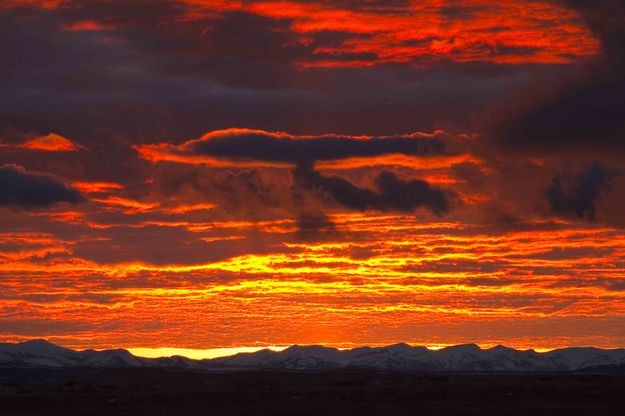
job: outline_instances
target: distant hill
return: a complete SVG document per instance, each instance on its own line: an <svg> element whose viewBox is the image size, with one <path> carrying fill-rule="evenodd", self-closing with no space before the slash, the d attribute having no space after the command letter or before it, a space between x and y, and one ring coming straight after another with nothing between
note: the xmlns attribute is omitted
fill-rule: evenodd
<svg viewBox="0 0 625 416"><path fill-rule="evenodd" d="M225 369L256 369L310 371L347 370L365 370L407 372L538 372L594 370L607 369L611 371L625 370L625 349L605 350L594 348L569 348L540 353L530 350L517 350L501 346L483 350L475 344L453 346L438 350L430 350L424 347L399 344L383 347L364 347L347 350L341 350L320 346L292 346L280 352L266 349L251 353L243 353L215 359L195 360L179 356L150 359L135 356L123 349L98 351L92 350L77 351L61 347L44 340L34 340L15 344L0 344L0 367L32 367L60 368L95 367L103 368L148 367L208 370Z"/></svg>

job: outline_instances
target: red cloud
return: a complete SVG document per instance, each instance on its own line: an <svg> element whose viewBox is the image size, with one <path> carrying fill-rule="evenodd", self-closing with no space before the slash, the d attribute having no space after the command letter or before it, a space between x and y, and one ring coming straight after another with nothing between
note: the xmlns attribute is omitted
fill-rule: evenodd
<svg viewBox="0 0 625 416"><path fill-rule="evenodd" d="M459 62L480 61L506 64L567 62L573 59L596 55L599 51L599 42L580 21L578 13L549 1L477 0L464 1L454 6L438 0L430 0L415 2L401 2L382 7L370 6L356 2L289 1L252 1L246 2L199 0L183 0L188 4L202 7L210 13L241 11L275 19L290 19L292 30L297 33L301 44L314 46L311 54L297 63L299 67L357 67L388 63L409 63L424 65L443 59ZM342 33L346 35L342 40L325 44L318 41L323 33ZM190 15L201 18L205 15L196 11Z"/></svg>
<svg viewBox="0 0 625 416"><path fill-rule="evenodd" d="M7 0L7 2L3 4L0 4L0 9L4 8L8 8L22 6L35 6L47 9L53 9L58 7L62 2L62 0Z"/></svg>
<svg viewBox="0 0 625 416"><path fill-rule="evenodd" d="M78 31L97 31L114 30L116 27L110 24L104 24L94 20L81 20L69 25L64 26L62 30L71 32Z"/></svg>
<svg viewBox="0 0 625 416"><path fill-rule="evenodd" d="M70 140L62 136L52 133L45 136L39 136L27 139L21 144L16 147L18 147L33 150L37 150L55 152L69 152L81 150L86 150L84 146L77 144Z"/></svg>
<svg viewBox="0 0 625 416"><path fill-rule="evenodd" d="M96 182L78 181L72 183L72 186L84 193L103 193L115 190L123 189L125 187L122 185L117 183L105 182Z"/></svg>
<svg viewBox="0 0 625 416"><path fill-rule="evenodd" d="M294 36L289 46L297 45L309 49L307 55L296 58L295 65L300 68L319 67L363 67L388 63L406 63L419 66L427 66L442 60L461 62L477 61L504 64L543 63L561 63L595 55L600 52L600 42L583 23L579 13L552 0L519 1L509 0L467 0L456 2L433 0L389 2L384 5L353 1L252 0L248 1L222 0L179 0L171 2L181 11L178 22L227 19L227 14L240 12L289 23ZM61 27L63 31L114 30L121 25L133 25L129 22L109 22L88 18ZM35 6L44 8L75 7L69 1L65 4L59 0L10 0L8 4L0 7ZM212 25L204 25L202 35L210 36ZM339 37L328 41L327 35Z"/></svg>

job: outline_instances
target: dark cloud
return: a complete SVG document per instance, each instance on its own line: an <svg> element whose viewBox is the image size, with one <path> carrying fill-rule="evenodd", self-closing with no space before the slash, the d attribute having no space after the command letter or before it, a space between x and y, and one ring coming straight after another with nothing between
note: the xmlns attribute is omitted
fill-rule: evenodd
<svg viewBox="0 0 625 416"><path fill-rule="evenodd" d="M460 2L456 0L451 0L453 1L448 1L446 5L442 6L439 10L439 12L443 18L453 21L456 20L458 21L467 20L473 17L476 13L485 12L488 8L482 5L464 5Z"/></svg>
<svg viewBox="0 0 625 416"><path fill-rule="evenodd" d="M623 25L623 20L625 16L625 4L620 0L558 0L567 6L577 11L582 15L590 29L601 38L603 49L608 54L622 54L625 49L625 28Z"/></svg>
<svg viewBox="0 0 625 416"><path fill-rule="evenodd" d="M540 155L549 154L577 153L612 154L617 151L622 156L625 149L625 61L625 5L621 0L564 0L557 1L579 12L588 26L600 40L602 45L602 54L577 72L577 76L566 75L563 82L556 79L542 83L537 92L520 104L509 105L506 113L495 123L491 132L496 146L507 152L520 152ZM513 104L519 100L512 99Z"/></svg>
<svg viewBox="0 0 625 416"><path fill-rule="evenodd" d="M334 201L347 208L362 211L368 210L410 212L421 207L427 208L437 215L441 215L449 211L449 198L445 191L431 187L428 183L420 180L404 181L398 178L392 172L382 172L375 180L376 190L357 187L350 182L337 176L323 177L309 165L301 164L296 167L294 174L296 184L308 190L316 190L330 195Z"/></svg>
<svg viewBox="0 0 625 416"><path fill-rule="evenodd" d="M37 173L26 172L23 168L15 165L5 165L0 167L0 206L4 206L27 209L32 208L47 207L56 203L65 202L74 204L84 200L83 196L77 190L53 176Z"/></svg>
<svg viewBox="0 0 625 416"><path fill-rule="evenodd" d="M621 292L625 291L625 279L611 277L609 278L571 278L561 279L549 285L552 288L572 288L597 287L614 292Z"/></svg>
<svg viewBox="0 0 625 416"><path fill-rule="evenodd" d="M161 172L157 180L159 191L168 198L183 198L187 203L209 201L218 205L221 209L217 214L223 219L235 218L256 221L286 217L295 218L298 239L317 240L331 236L337 238L339 231L325 211L338 207L359 211L401 212L410 213L419 208L425 208L437 215L446 214L450 209L451 195L448 191L436 188L421 180L403 180L389 172L380 173L372 183L372 188L358 186L346 178L337 176L324 176L309 163L300 163L291 171L282 168L278 169L213 168L182 164L159 164Z"/></svg>
<svg viewBox="0 0 625 416"><path fill-rule="evenodd" d="M324 237L332 237L336 238L337 233L334 225L328 216L321 212L303 212L297 219L296 225L298 230L298 237L302 240L318 240Z"/></svg>
<svg viewBox="0 0 625 416"><path fill-rule="evenodd" d="M596 204L602 192L607 191L615 173L607 168L601 163L596 161L573 177L569 178L559 175L554 178L547 192L547 196L550 204L551 210L555 213L562 215L573 215L590 220L594 220L596 213Z"/></svg>
<svg viewBox="0 0 625 416"><path fill-rule="evenodd" d="M209 168L201 166L162 164L154 166L155 176L156 192L159 198L184 201L185 205L209 202L215 204L221 208L217 210L222 220L236 219L240 220L259 221L282 218L286 215L297 214L301 211L295 204L291 189L291 179L287 169L231 169Z"/></svg>
<svg viewBox="0 0 625 416"><path fill-rule="evenodd" d="M4 61L0 68L0 125L26 133L59 132L90 148L114 135L130 137L134 143L168 137L176 141L195 136L200 132L235 125L315 134L332 131L353 134L389 134L417 129L426 131L453 126L466 130L476 111L492 101L499 93L522 80L528 67L459 63L416 70L409 64L383 64L370 54L341 53L332 55L332 61L359 60L377 64L367 68L332 68L300 69L297 63L328 59L326 49L340 49L341 45L371 35L343 30L321 30L305 38L294 30L293 20L258 15L241 11L231 12L194 7L182 2L163 0L144 1L138 0L67 0L54 9L27 7L0 9L0 55ZM328 7L384 13L409 8L410 1L346 1L327 3ZM65 30L83 21L102 25L102 30Z"/></svg>
<svg viewBox="0 0 625 416"><path fill-rule="evenodd" d="M383 14L385 13L405 11L405 8L411 6L411 0L322 0L320 3L342 8L350 10L371 12ZM305 0L300 2L305 3Z"/></svg>
<svg viewBox="0 0 625 416"><path fill-rule="evenodd" d="M565 86L553 95L541 99L524 110L506 119L497 129L495 133L500 145L510 151L538 154L556 154L557 152L576 153L587 151L597 154L608 154L615 151L622 154L625 149L625 143L622 139L625 134L625 76L621 73L612 72L616 69L612 67L586 77L580 82Z"/></svg>
<svg viewBox="0 0 625 416"><path fill-rule="evenodd" d="M429 156L444 153L445 146L441 138L421 133L383 137L359 137L335 135L313 136L296 136L283 133L272 133L258 130L230 129L212 132L197 140L190 141L174 149L172 153L183 156L206 156L236 160L251 160L299 164L317 161L343 159L353 157L373 157L394 154L402 154L414 156Z"/></svg>
<svg viewBox="0 0 625 416"><path fill-rule="evenodd" d="M171 227L167 229L158 226L128 227L111 227L101 233L109 242L109 247L115 248L110 250L102 250L101 242L95 241L86 241L76 248L74 255L82 258L100 263L109 264L138 261L156 265L177 264L202 264L221 261L237 256L251 253L258 254L264 254L276 249L270 242L266 241L261 245L255 241L244 238L235 240L221 239L219 234L207 242L201 239L210 233L202 234L192 232L182 227ZM167 240L167 244L162 243Z"/></svg>
<svg viewBox="0 0 625 416"><path fill-rule="evenodd" d="M272 207L285 210L296 216L299 237L303 239L317 239L324 235L335 234L335 228L330 219L324 212L329 201L348 209L361 211L400 212L410 213L419 208L426 208L438 216L448 213L450 206L450 195L446 191L432 187L427 182L420 180L404 181L391 172L382 172L374 179L373 188L359 187L343 177L323 175L313 167L317 161L333 160L340 164L342 160L357 157L376 157L394 154L422 157L446 154L446 141L452 142L452 138L441 132L431 134L417 133L406 135L371 137L335 135L302 136L245 129L230 129L211 132L199 139L190 141L177 146L166 144L138 146L138 150L144 157L153 161L167 160L195 164L197 169L205 169L204 165L220 167L224 161L233 162L233 167L242 162L279 163L293 166L291 190L278 182L269 187L254 170L227 175L239 184L235 187L227 177L209 183L196 170L173 176L168 172L164 190L170 194L189 186L195 189L205 188L214 197L222 195L220 204L232 207L232 212L242 209L252 212L258 209L266 210Z"/></svg>
<svg viewBox="0 0 625 416"><path fill-rule="evenodd" d="M552 0L553 3L575 10L582 21L600 42L600 53L584 62L564 66L558 71L531 78L525 88L505 96L492 113L487 125L480 128L484 135L474 150L484 157L494 172L487 178L473 172L464 172L473 188L484 186L497 196L496 203L505 217L523 222L537 214L543 216L555 215L574 219L593 220L616 226L623 226L623 196L625 184L606 164L617 169L625 158L625 31L625 3L619 0ZM571 166L583 166L579 171L571 173ZM487 214L490 220L498 216ZM489 208L488 213L498 212Z"/></svg>

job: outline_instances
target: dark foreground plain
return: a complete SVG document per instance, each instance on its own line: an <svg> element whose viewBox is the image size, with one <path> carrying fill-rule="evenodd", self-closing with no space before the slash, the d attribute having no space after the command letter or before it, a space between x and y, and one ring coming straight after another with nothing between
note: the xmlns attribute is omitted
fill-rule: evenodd
<svg viewBox="0 0 625 416"><path fill-rule="evenodd" d="M0 414L5 415L246 415L504 415L568 415L618 415L625 411L625 375L621 371L596 373L539 374L408 374L365 372L335 372L313 373L253 371L208 373L144 368L122 369L14 369L0 369Z"/></svg>

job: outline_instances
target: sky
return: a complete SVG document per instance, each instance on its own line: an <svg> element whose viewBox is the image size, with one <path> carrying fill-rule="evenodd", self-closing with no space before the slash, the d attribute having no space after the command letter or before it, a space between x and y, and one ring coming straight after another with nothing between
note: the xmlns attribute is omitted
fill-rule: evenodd
<svg viewBox="0 0 625 416"><path fill-rule="evenodd" d="M620 0L114 0L0 0L0 343L43 338L71 348L130 348L147 356L158 351L230 350L317 343L341 348L402 342L433 347L464 343L543 349L572 346L625 347L625 26L625 6Z"/></svg>

